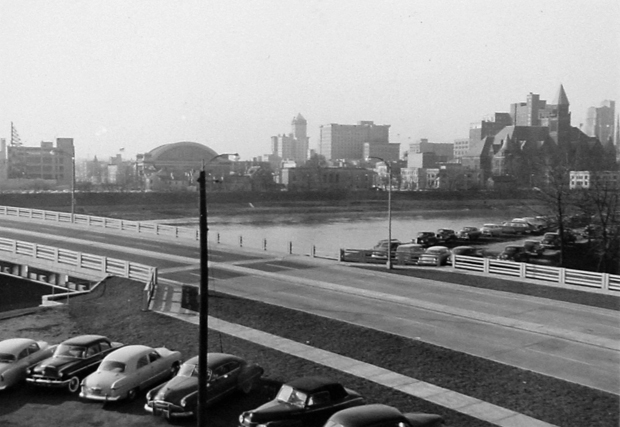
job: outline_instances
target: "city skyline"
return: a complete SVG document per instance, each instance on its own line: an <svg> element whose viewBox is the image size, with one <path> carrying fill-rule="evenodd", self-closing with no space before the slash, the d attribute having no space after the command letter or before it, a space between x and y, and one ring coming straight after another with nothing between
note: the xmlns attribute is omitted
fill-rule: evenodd
<svg viewBox="0 0 620 427"><path fill-rule="evenodd" d="M550 101L561 84L566 89L575 128L586 123L587 109L620 98L619 31L616 24L620 5L613 0L500 3L491 0L426 2L357 2L292 1L285 7L275 1L200 2L142 1L125 2L115 1L79 3L59 0L54 2L30 1L5 3L0 21L0 46L6 61L0 72L0 138L10 139L10 122L14 123L24 144L34 145L60 137L74 137L77 157L112 156L124 149L123 156L132 157L161 145L181 141L195 141L222 153L234 147L244 160L269 153L271 136L289 132L290 118L300 113L307 119L311 150L318 147L320 126L331 123L351 124L369 120L390 126L390 141L403 147L422 138L444 143L467 137L470 124L497 112L507 112L511 103L522 101L530 91Z"/></svg>

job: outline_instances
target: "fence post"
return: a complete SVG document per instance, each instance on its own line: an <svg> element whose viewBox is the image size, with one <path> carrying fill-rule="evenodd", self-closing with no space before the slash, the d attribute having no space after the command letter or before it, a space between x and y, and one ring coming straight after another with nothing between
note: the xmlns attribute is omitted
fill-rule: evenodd
<svg viewBox="0 0 620 427"><path fill-rule="evenodd" d="M316 246L314 245L312 245L311 250L311 256L313 259L316 255Z"/></svg>
<svg viewBox="0 0 620 427"><path fill-rule="evenodd" d="M559 271L559 275L558 280L559 284L565 285L566 272L566 269L564 268L560 268Z"/></svg>
<svg viewBox="0 0 620 427"><path fill-rule="evenodd" d="M266 251L267 249L267 239L265 238L263 238L263 250Z"/></svg>
<svg viewBox="0 0 620 427"><path fill-rule="evenodd" d="M220 234L218 231L217 236L217 243L220 244Z"/></svg>
<svg viewBox="0 0 620 427"><path fill-rule="evenodd" d="M601 288L604 290L609 290L609 284L610 274L608 273L604 273L603 272L601 280L602 278Z"/></svg>
<svg viewBox="0 0 620 427"><path fill-rule="evenodd" d="M243 237L241 236L239 236L239 246L242 247L243 245Z"/></svg>
<svg viewBox="0 0 620 427"><path fill-rule="evenodd" d="M293 252L293 246L292 241L289 241L289 254L292 254Z"/></svg>

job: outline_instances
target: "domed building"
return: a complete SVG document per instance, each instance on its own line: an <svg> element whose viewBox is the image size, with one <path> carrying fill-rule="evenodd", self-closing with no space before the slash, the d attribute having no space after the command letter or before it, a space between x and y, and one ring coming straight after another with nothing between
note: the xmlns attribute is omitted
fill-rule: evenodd
<svg viewBox="0 0 620 427"><path fill-rule="evenodd" d="M144 189L157 191L180 190L196 187L195 175L204 167L207 174L218 180L222 180L230 174L232 162L224 156L218 157L218 153L206 146L195 142L185 141L161 145L146 153L137 155L136 170L137 175L142 182Z"/></svg>

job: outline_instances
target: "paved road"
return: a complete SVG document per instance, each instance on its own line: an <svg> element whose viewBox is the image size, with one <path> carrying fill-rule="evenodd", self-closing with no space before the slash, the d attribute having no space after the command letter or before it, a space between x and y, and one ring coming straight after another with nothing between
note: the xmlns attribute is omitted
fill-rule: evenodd
<svg viewBox="0 0 620 427"><path fill-rule="evenodd" d="M432 343L618 394L620 389L620 380L617 374L620 364L620 323L618 312L556 301L389 274L383 271L362 271L332 262L255 252L217 246L210 251L212 283L218 290L356 323ZM165 284L196 284L199 280L199 256L197 243L176 244L108 234L1 220L0 236L134 261L159 267L161 281Z"/></svg>

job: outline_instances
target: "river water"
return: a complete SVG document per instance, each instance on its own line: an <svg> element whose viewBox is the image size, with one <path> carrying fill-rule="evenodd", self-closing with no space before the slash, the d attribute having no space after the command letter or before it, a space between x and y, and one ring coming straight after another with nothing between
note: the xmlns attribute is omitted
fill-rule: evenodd
<svg viewBox="0 0 620 427"><path fill-rule="evenodd" d="M248 248L263 249L266 241L267 250L277 252L288 252L291 244L293 254L310 254L314 246L317 256L337 257L340 248L357 249L369 249L379 241L388 237L388 223L387 212L383 215L368 216L358 213L330 215L323 214L279 214L229 215L223 216L208 215L209 240L213 242L219 238L221 244L241 245ZM419 231L435 231L440 228L449 228L457 230L465 226L481 227L484 223L497 223L517 217L535 214L527 210L512 207L504 209L489 209L449 211L415 212L408 213L400 211L392 214L392 238L409 243ZM177 225L188 226L197 226L197 220Z"/></svg>

